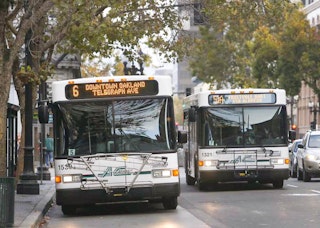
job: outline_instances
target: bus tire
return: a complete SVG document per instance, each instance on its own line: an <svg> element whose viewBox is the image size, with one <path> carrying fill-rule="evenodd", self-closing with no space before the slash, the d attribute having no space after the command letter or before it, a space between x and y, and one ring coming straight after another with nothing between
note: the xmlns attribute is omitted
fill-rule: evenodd
<svg viewBox="0 0 320 228"><path fill-rule="evenodd" d="M163 206L166 210L172 210L176 209L176 208L178 204L177 197L171 197L167 198L168 197L164 198L163 198L162 202Z"/></svg>
<svg viewBox="0 0 320 228"><path fill-rule="evenodd" d="M64 215L74 215L76 212L76 208L75 206L67 205L62 205L61 208L62 206L62 211Z"/></svg>
<svg viewBox="0 0 320 228"><path fill-rule="evenodd" d="M207 184L202 181L199 179L198 178L197 185L199 190L202 191L206 190L207 188Z"/></svg>
<svg viewBox="0 0 320 228"><path fill-rule="evenodd" d="M187 185L195 185L196 180L194 180L196 179L187 174L186 177L186 181Z"/></svg>
<svg viewBox="0 0 320 228"><path fill-rule="evenodd" d="M278 189L283 188L284 180L276 180L278 181L274 181L273 184L273 188Z"/></svg>

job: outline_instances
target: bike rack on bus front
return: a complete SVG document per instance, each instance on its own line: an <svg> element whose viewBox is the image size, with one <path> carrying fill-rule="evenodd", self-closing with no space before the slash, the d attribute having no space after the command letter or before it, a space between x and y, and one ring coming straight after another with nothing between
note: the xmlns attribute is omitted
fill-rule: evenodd
<svg viewBox="0 0 320 228"><path fill-rule="evenodd" d="M69 158L69 165L74 169L89 170L92 174L93 179L83 178L81 184L81 190L97 189L97 187L90 187L89 182L94 184L95 181L99 182L101 188L105 190L107 194L113 193L113 190L118 189L116 190L122 189L124 194L127 194L134 185L138 177L146 165L157 166L167 166L167 158L162 156L151 157L152 153L113 153L111 154L100 154L80 156L80 158ZM93 160L103 159L112 162L119 162L121 161L116 161L116 157L122 157L123 162L120 162L125 165L125 172L127 172L127 166L126 161L130 158L130 163L140 164L140 167L132 172L135 176L128 185L127 181L125 174L125 184L121 186L112 187L110 183L105 178L101 178L95 169L98 168ZM111 173L113 172L111 167ZM87 177L90 175L84 175ZM134 162L132 161L137 160ZM152 185L152 183L149 184Z"/></svg>

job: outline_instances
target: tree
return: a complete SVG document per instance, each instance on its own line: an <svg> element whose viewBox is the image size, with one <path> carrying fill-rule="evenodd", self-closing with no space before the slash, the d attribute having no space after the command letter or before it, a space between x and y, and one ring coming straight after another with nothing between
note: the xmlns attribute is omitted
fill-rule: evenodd
<svg viewBox="0 0 320 228"><path fill-rule="evenodd" d="M0 87L1 94L0 99L0 176L6 176L6 124L7 103L9 95L11 76L15 66L18 66L17 61L21 48L24 43L27 31L45 15L54 4L50 1L39 1L31 2L31 6L36 8L38 12L31 14L31 7L24 11L24 1L16 1L4 0L0 2L0 11L1 15L0 22L0 76L1 80ZM23 159L23 156L19 157Z"/></svg>
<svg viewBox="0 0 320 228"><path fill-rule="evenodd" d="M88 1L84 0L74 1L48 0L31 0L27 1L21 0L1 0L0 5L0 77L3 83L0 84L0 160L0 176L6 176L6 155L5 146L6 124L6 110L9 93L11 75L13 75L15 83L19 92L19 97L22 113L23 109L23 84L29 82L33 82L35 92L36 85L50 75L50 66L52 54L55 51L62 53L76 53L86 54L92 57L99 55L106 57L111 56L114 49L119 48L125 50L127 55L133 58L138 54L138 46L142 39L146 39L149 46L164 52L166 57L175 57L175 51L177 47L175 37L169 31L178 29L181 24L175 8L171 6L174 0L164 1L129 1L125 0L111 1L100 0ZM30 44L33 63L33 67L27 66L19 69L19 54L24 43L26 34L31 28L32 34ZM23 155L18 158L23 160Z"/></svg>
<svg viewBox="0 0 320 228"><path fill-rule="evenodd" d="M279 41L274 35L270 33L270 29L267 27L260 27L254 34L254 40L250 46L250 52L252 53L253 59L251 67L253 76L256 80L256 87L263 87L267 86L272 88L277 86L277 77L276 73L278 57L278 49L280 45Z"/></svg>
<svg viewBox="0 0 320 228"><path fill-rule="evenodd" d="M233 87L268 87L268 82L272 82L275 86L278 81L278 76L277 74L279 54L278 50L281 44L278 35L282 30L290 13L299 11L299 7L289 1L259 0L243 0L237 1L219 0L203 1L204 6L203 10L206 20L203 27L200 30L200 37L193 47L191 65L194 74L206 82L218 84L218 87L225 85Z"/></svg>
<svg viewBox="0 0 320 228"><path fill-rule="evenodd" d="M301 86L301 82L305 73L305 69L301 68L304 63L303 56L310 52L313 52L312 48L318 45L318 40L314 39L314 35L315 33L314 29L310 27L310 25L303 12L294 10L296 11L288 11L285 17L284 23L283 30L279 32L278 36L281 43L279 50L277 67L277 71L279 83L280 87L285 89L287 94L292 97L300 93Z"/></svg>

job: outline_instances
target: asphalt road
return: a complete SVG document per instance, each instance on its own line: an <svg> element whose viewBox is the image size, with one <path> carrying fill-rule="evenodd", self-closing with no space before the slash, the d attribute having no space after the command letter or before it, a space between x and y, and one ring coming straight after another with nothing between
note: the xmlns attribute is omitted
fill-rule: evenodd
<svg viewBox="0 0 320 228"><path fill-rule="evenodd" d="M307 183L291 178L284 182L284 189L273 189L271 184L264 185L258 184L236 183L221 184L200 192L196 186L188 186L185 182L184 174L182 172L181 177L181 184L182 192L179 198L179 205L176 210L164 210L161 204L149 204L145 203L122 205L107 205L91 208L83 208L76 216L63 216L60 206L54 205L49 211L41 227L134 227L162 227L176 228L195 227L199 228L206 227L216 227L220 228L229 227L239 228L262 227L309 227L307 228L319 227L320 221L320 209L319 205L320 195L320 179L312 179L312 181Z"/></svg>

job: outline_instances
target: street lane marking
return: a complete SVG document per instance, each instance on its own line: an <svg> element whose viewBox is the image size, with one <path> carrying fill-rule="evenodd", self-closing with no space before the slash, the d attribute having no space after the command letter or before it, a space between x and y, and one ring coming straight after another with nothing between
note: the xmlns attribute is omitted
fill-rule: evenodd
<svg viewBox="0 0 320 228"><path fill-rule="evenodd" d="M313 192L320 194L320 191L316 190L310 190Z"/></svg>
<svg viewBox="0 0 320 228"><path fill-rule="evenodd" d="M316 193L312 194L314 193L307 194L309 193L304 194L294 193L292 194L284 194L282 195L295 196L320 196L320 194L314 194Z"/></svg>
<svg viewBox="0 0 320 228"><path fill-rule="evenodd" d="M295 188L297 188L299 186L288 184L287 185L287 186Z"/></svg>

